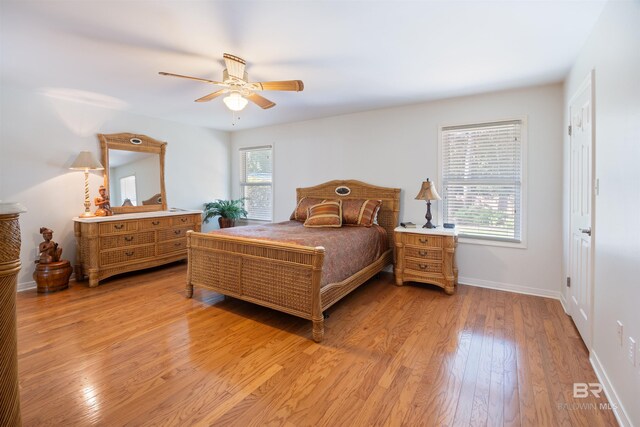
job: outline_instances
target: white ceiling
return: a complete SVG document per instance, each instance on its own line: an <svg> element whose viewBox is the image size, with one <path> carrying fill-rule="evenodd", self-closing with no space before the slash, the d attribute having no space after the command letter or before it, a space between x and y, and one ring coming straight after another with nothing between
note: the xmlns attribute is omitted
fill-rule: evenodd
<svg viewBox="0 0 640 427"><path fill-rule="evenodd" d="M37 89L149 116L226 130L236 130L517 87L562 81L593 27L606 0L537 1L266 1L106 1L84 0L13 1L1 0L1 84ZM241 113L238 123L232 127L232 116L219 99L206 103L194 103L195 99L218 89L213 85L157 75L159 70L221 80L224 52L245 58L251 81L303 79L304 92L262 92L278 106L266 111L251 104Z"/></svg>

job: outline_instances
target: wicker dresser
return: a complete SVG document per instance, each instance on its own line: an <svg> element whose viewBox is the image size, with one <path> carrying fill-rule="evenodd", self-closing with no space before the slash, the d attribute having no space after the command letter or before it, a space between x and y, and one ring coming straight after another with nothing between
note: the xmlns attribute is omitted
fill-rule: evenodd
<svg viewBox="0 0 640 427"><path fill-rule="evenodd" d="M77 243L76 278L89 278L89 287L96 287L100 280L117 274L156 266L187 258L186 242L186 234L188 230L201 231L201 211L159 211L130 214L124 214L107 217L74 218L74 227Z"/></svg>
<svg viewBox="0 0 640 427"><path fill-rule="evenodd" d="M442 287L447 294L453 294L457 285L458 271L455 260L455 254L457 243L457 230L438 228L434 229L397 227L394 232L395 236L396 248L394 269L396 285L401 286L404 282L411 281L432 284Z"/></svg>

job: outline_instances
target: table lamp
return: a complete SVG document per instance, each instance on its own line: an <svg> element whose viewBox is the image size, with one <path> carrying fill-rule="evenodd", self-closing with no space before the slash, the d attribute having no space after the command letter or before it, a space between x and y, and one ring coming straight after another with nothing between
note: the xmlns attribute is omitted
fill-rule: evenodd
<svg viewBox="0 0 640 427"><path fill-rule="evenodd" d="M84 203L85 209L84 213L79 216L82 217L92 217L95 215L90 212L91 203L89 196L89 185L88 178L89 170L103 170L104 168L100 162L96 160L92 153L88 151L81 151L77 157L69 168L72 170L84 170L84 187L85 199Z"/></svg>
<svg viewBox="0 0 640 427"><path fill-rule="evenodd" d="M422 228L436 228L431 222L432 216L430 209L431 205L431 200L442 200L438 193L435 187L434 183L427 178L427 180L423 182L420 190L418 194L415 198L417 200L427 200L427 211L425 217L427 219L427 223Z"/></svg>

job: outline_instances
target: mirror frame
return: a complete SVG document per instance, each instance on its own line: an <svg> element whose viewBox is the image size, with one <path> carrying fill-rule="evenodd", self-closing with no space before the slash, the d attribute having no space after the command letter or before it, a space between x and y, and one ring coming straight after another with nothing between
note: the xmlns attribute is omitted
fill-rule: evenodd
<svg viewBox="0 0 640 427"><path fill-rule="evenodd" d="M131 206L111 206L112 211L116 214L158 211L167 210L167 205L165 187L164 175L165 155L167 143L152 138L145 135L129 133L119 133L115 134L98 134L102 152L102 163L104 167L104 185L110 198L111 195L109 185L109 149L157 154L159 155L160 167L160 184L161 204L153 205ZM140 140L140 143L135 143L130 140Z"/></svg>

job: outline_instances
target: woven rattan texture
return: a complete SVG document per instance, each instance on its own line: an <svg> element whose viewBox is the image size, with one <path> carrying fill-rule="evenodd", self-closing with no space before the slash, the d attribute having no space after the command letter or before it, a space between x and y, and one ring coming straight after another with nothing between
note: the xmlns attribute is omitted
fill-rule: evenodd
<svg viewBox="0 0 640 427"><path fill-rule="evenodd" d="M155 243L155 231L148 231L146 232L132 233L132 234L104 237L100 239L100 249L104 250L129 246L149 244Z"/></svg>
<svg viewBox="0 0 640 427"><path fill-rule="evenodd" d="M442 263L438 262L418 261L411 259L406 259L405 264L405 268L417 272L442 273Z"/></svg>
<svg viewBox="0 0 640 427"><path fill-rule="evenodd" d="M193 284L210 288L221 292L228 291L236 294L240 294L240 277L241 259L233 254L210 253L203 251L198 251L189 259Z"/></svg>
<svg viewBox="0 0 640 427"><path fill-rule="evenodd" d="M173 240L161 243L158 244L158 254L160 255L177 251L183 251L186 247L186 238L182 238L177 240Z"/></svg>
<svg viewBox="0 0 640 427"><path fill-rule="evenodd" d="M308 253L294 252L284 249L268 247L258 245L254 245L249 242L241 242L230 239L220 240L206 236L192 236L192 246L213 249L224 252L230 252L264 258L285 261L298 264L309 265L312 261L312 254Z"/></svg>
<svg viewBox="0 0 640 427"><path fill-rule="evenodd" d="M438 249L422 248L406 246L405 249L405 253L407 257L441 261L443 258L442 249Z"/></svg>
<svg viewBox="0 0 640 427"><path fill-rule="evenodd" d="M4 220L0 220L0 263L13 261L19 258L20 246L21 242L20 237L20 229L16 215L15 219L10 219L6 215Z"/></svg>
<svg viewBox="0 0 640 427"><path fill-rule="evenodd" d="M129 262L133 260L139 260L145 258L153 257L155 254L155 244L135 247L108 251L100 252L100 258L102 266Z"/></svg>
<svg viewBox="0 0 640 427"><path fill-rule="evenodd" d="M311 313L311 268L293 266L267 260L244 259L242 269L242 294L279 306L307 313Z"/></svg>
<svg viewBox="0 0 640 427"><path fill-rule="evenodd" d="M17 361L16 320L15 315L16 307L15 303L16 283L17 274L20 267L19 257L20 249L20 231L18 219L18 215L1 215L0 220L0 351L0 426L17 426L21 425Z"/></svg>

